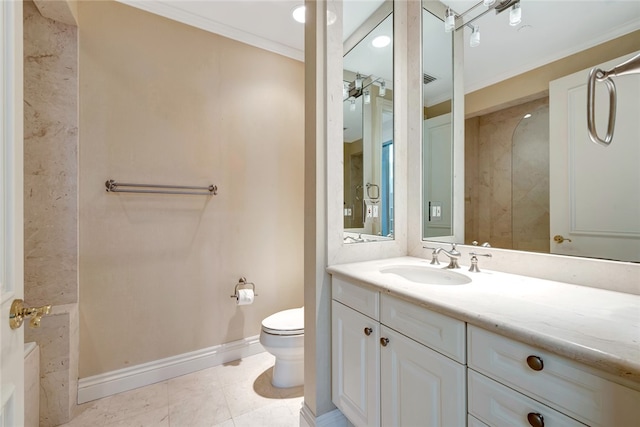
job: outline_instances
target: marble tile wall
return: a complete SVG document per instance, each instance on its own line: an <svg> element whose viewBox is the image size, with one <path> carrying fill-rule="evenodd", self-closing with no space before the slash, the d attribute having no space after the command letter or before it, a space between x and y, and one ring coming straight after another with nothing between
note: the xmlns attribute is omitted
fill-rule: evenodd
<svg viewBox="0 0 640 427"><path fill-rule="evenodd" d="M513 135L524 114L549 105L546 97L466 120L465 151L465 162L467 166L465 178L465 213L466 229L465 242L489 242L492 246L508 249L522 249L548 252L548 154L546 160L541 157L544 147L537 145L529 150L518 148L515 153L517 158L513 163ZM519 182L514 190L512 186L512 176L514 172L514 164L516 168L529 167L528 175L535 178L529 182ZM540 138L533 139L544 145L544 131ZM548 147L548 126L547 125L546 141ZM542 190L546 181L546 192ZM517 230L514 234L514 223ZM516 176L520 174L516 169Z"/></svg>
<svg viewBox="0 0 640 427"><path fill-rule="evenodd" d="M77 383L78 323L77 313L78 291L78 216L77 193L78 121L77 28L43 17L31 1L24 3L24 239L25 300L30 306L53 305L52 315L43 319L39 329L25 328L25 341L36 341L40 348L40 426L58 425L69 420L75 407Z"/></svg>

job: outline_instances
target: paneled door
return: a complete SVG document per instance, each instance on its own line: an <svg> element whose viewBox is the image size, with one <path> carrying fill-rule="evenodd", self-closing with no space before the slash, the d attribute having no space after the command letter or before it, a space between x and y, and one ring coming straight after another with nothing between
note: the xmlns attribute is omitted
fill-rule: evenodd
<svg viewBox="0 0 640 427"><path fill-rule="evenodd" d="M552 253L640 262L640 74L613 77L617 90L617 110L613 140L607 148L591 142L587 130L587 79L590 68L550 82L550 247ZM609 100L604 83L596 83L596 126L600 137L604 139L609 111ZM634 55L627 56L598 65L599 69L608 70Z"/></svg>
<svg viewBox="0 0 640 427"><path fill-rule="evenodd" d="M10 308L14 300L23 298L23 206L22 202L23 186L22 176L23 172L23 133L22 36L22 0L9 0L0 2L0 72L2 105L0 109L0 138L2 146L0 150L0 329L0 427L11 427L24 425L24 343L23 328L11 329L9 319Z"/></svg>

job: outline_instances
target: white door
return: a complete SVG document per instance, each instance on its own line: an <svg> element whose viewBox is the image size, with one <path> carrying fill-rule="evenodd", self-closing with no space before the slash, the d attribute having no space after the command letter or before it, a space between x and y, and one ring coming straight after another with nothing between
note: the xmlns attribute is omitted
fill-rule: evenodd
<svg viewBox="0 0 640 427"><path fill-rule="evenodd" d="M590 68L554 81L550 82L550 245L552 253L632 261L640 261L640 74L613 77L617 90L617 110L613 140L610 146L604 147L591 142L588 136L586 122L587 78ZM600 137L604 138L609 109L608 95L604 84L596 84L596 124ZM634 55L627 56L599 65L600 69L610 69ZM556 235L568 239L560 242L553 240Z"/></svg>
<svg viewBox="0 0 640 427"><path fill-rule="evenodd" d="M382 325L380 334L381 338L390 340L381 349L380 363L381 369L381 401L382 425L386 427L421 426L446 427L465 426L467 418L465 376L466 367Z"/></svg>
<svg viewBox="0 0 640 427"><path fill-rule="evenodd" d="M0 93L3 101L0 111L0 288L0 349L0 427L11 427L24 425L24 344L23 327L13 330L9 327L9 311L13 300L17 298L23 299L23 219L22 196L23 192L22 133L23 108L22 103L23 92L22 79L22 1L18 0L0 1L0 81Z"/></svg>
<svg viewBox="0 0 640 427"><path fill-rule="evenodd" d="M379 324L370 318L336 301L332 301L332 399L334 403L355 427L373 427L380 426L379 383Z"/></svg>
<svg viewBox="0 0 640 427"><path fill-rule="evenodd" d="M451 126L451 114L450 113L425 120L423 124L423 134L422 161L423 169L422 173L423 209L422 218L423 228L422 232L424 239L435 237L440 238L446 236L455 241L461 242L464 236L460 231L464 229L456 221L460 213L455 211L461 209L453 197L454 179L460 179L454 170L454 151Z"/></svg>

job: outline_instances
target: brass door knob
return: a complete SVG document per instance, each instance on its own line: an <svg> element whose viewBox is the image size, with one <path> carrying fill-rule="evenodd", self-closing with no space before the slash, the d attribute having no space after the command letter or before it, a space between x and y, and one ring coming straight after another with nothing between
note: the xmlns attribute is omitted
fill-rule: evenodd
<svg viewBox="0 0 640 427"><path fill-rule="evenodd" d="M47 305L40 307L25 307L23 299L15 299L12 303L10 310L9 320L11 329L18 329L22 324L25 317L31 317L29 324L31 328L35 328L39 327L42 316L50 314L51 309L51 305Z"/></svg>
<svg viewBox="0 0 640 427"><path fill-rule="evenodd" d="M388 345L389 341L389 339L385 337L381 337L383 338L380 338L380 342L382 346L386 347Z"/></svg>
<svg viewBox="0 0 640 427"><path fill-rule="evenodd" d="M555 235L554 238L553 238L556 243L562 243L565 241L572 242L572 240L567 238L565 238L561 235Z"/></svg>
<svg viewBox="0 0 640 427"><path fill-rule="evenodd" d="M364 332L366 336L370 336L373 331L372 328L368 327L365 327L364 330Z"/></svg>

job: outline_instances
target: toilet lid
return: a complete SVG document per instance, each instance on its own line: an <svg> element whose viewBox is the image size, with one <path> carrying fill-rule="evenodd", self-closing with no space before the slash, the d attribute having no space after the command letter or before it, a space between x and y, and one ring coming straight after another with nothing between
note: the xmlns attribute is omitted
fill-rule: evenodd
<svg viewBox="0 0 640 427"><path fill-rule="evenodd" d="M262 328L264 332L275 335L298 335L304 333L304 307L301 308L291 309L278 312L266 318L262 322Z"/></svg>

